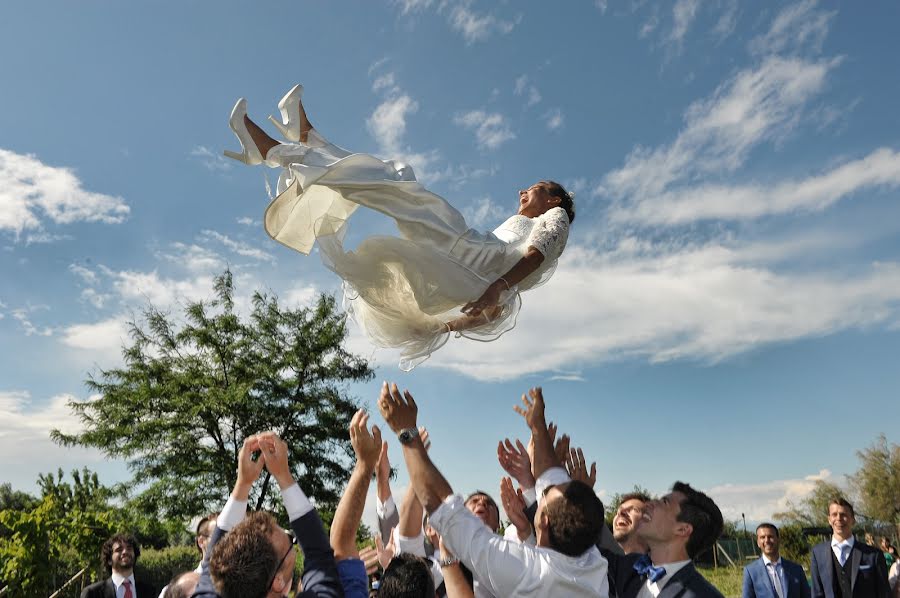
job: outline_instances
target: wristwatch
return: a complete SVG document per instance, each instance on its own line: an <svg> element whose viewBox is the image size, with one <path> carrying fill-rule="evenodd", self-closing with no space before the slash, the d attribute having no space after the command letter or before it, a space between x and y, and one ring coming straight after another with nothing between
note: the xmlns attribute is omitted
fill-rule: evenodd
<svg viewBox="0 0 900 598"><path fill-rule="evenodd" d="M401 444L406 445L410 444L418 435L418 430L413 427L401 430L398 435L398 439Z"/></svg>
<svg viewBox="0 0 900 598"><path fill-rule="evenodd" d="M446 559L440 559L439 564L441 568L447 567L459 563L459 558L451 557Z"/></svg>

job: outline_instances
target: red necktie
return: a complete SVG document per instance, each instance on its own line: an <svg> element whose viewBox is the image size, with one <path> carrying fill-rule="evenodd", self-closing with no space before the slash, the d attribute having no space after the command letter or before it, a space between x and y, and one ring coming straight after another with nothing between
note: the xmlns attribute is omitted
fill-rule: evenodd
<svg viewBox="0 0 900 598"><path fill-rule="evenodd" d="M134 598L134 595L132 591L131 584L130 580L127 579L123 581L124 588L125 586L124 598Z"/></svg>

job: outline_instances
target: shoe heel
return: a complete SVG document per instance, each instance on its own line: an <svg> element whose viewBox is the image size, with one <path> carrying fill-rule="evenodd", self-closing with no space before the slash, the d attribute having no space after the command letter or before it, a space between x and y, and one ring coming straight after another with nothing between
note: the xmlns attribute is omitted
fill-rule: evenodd
<svg viewBox="0 0 900 598"><path fill-rule="evenodd" d="M269 114L268 119L279 131L286 141L299 142L300 138L299 131L293 131L290 126L284 124L273 116Z"/></svg>

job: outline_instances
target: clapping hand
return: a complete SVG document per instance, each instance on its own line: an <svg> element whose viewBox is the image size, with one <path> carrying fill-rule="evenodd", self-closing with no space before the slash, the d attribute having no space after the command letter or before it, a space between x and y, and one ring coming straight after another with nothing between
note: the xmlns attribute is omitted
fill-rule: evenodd
<svg viewBox="0 0 900 598"><path fill-rule="evenodd" d="M531 531L531 525L528 519L525 515L526 506L521 488L517 490L513 488L512 480L508 477L501 478L500 492L501 502L508 519L515 526L521 540L523 535L527 538Z"/></svg>
<svg viewBox="0 0 900 598"><path fill-rule="evenodd" d="M394 530L392 529L388 543L385 545L380 534L376 535L375 544L378 560L384 570L386 569L395 555L396 551L396 547L394 543Z"/></svg>
<svg viewBox="0 0 900 598"><path fill-rule="evenodd" d="M367 577L373 574L377 571L379 564L379 554L377 549L371 546L367 546L359 550L359 557L365 565Z"/></svg>
<svg viewBox="0 0 900 598"><path fill-rule="evenodd" d="M260 453L260 435L253 435L245 438L242 446L239 451L238 460L237 480L235 486L235 490L241 495L249 495L249 491L253 484L258 478L263 468L266 464L265 454ZM254 461L254 453L258 453L257 457Z"/></svg>
<svg viewBox="0 0 900 598"><path fill-rule="evenodd" d="M288 448L286 443L273 432L265 432L259 435L259 446L265 459L265 465L270 474L274 477L282 490L286 489L294 484L293 476L288 461Z"/></svg>

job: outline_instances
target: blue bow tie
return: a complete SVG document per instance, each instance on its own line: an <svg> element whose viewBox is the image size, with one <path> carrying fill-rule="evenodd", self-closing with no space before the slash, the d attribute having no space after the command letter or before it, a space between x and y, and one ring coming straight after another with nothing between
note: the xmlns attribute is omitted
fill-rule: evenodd
<svg viewBox="0 0 900 598"><path fill-rule="evenodd" d="M647 555L643 555L634 563L633 567L636 572L643 577L649 578L651 582L656 582L663 578L666 574L665 568L652 566L651 558Z"/></svg>

